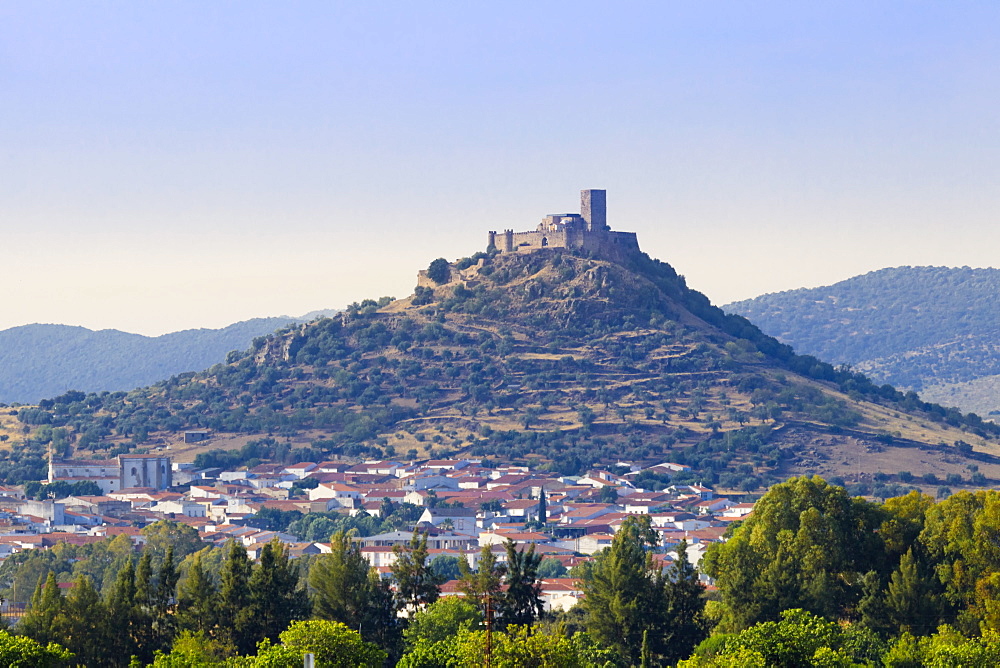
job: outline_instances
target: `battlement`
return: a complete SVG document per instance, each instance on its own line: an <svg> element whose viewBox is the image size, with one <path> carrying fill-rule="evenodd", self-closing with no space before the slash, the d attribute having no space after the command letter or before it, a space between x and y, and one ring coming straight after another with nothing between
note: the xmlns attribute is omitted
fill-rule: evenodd
<svg viewBox="0 0 1000 668"><path fill-rule="evenodd" d="M612 231L607 223L606 190L587 189L581 191L581 213L550 214L544 218L535 230L519 232L505 230L501 233L488 231L488 249L496 249L502 253L525 252L546 248L578 248L606 254L619 255L626 252L639 250L636 233Z"/></svg>

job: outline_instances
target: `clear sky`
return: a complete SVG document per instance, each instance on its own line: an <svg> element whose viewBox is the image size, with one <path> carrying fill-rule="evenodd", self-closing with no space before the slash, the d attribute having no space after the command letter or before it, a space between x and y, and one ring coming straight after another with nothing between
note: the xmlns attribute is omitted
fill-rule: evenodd
<svg viewBox="0 0 1000 668"><path fill-rule="evenodd" d="M40 321L155 334L191 327L218 327L247 317L301 313L383 295L406 296L415 285L415 272L439 256L455 259L484 248L487 229L531 229L545 214L576 211L581 188L606 188L612 228L638 232L641 248L673 266L717 304L773 291L826 284L874 269L899 265L1000 266L1000 4L993 2L506 2L9 2L0 4L0 273L3 283L0 328Z"/></svg>

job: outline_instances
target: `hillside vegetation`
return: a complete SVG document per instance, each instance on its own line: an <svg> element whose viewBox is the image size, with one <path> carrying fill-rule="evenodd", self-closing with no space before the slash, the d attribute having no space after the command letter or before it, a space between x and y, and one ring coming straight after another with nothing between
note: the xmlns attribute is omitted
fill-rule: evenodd
<svg viewBox="0 0 1000 668"><path fill-rule="evenodd" d="M917 391L926 399L986 414L1000 409L997 376L1000 372L1000 305L996 297L1000 290L1000 270L934 267L900 267L876 271L825 287L787 291L726 305L724 310L746 316L767 333L803 352L836 363L846 363L878 381Z"/></svg>
<svg viewBox="0 0 1000 668"><path fill-rule="evenodd" d="M181 372L202 370L223 360L229 351L246 349L255 337L267 334L298 319L279 317L247 320L219 329L192 329L151 337L114 330L94 331L83 327L46 324L32 324L0 331L0 403L31 403L72 390L91 392L128 390L149 384Z"/></svg>
<svg viewBox="0 0 1000 668"><path fill-rule="evenodd" d="M417 457L462 454L525 462L569 474L624 460L654 462L668 459L694 467L689 479L749 491L795 472L817 472L855 482L858 491L882 492L927 473L926 484L982 484L1000 474L995 462L997 426L941 407L792 351L738 316L726 316L666 264L638 254L625 265L554 248L529 254L478 256L437 268L407 300L365 300L335 317L291 327L255 340L249 351L200 373L181 374L141 390L103 394L70 393L18 411L18 419L32 430L22 445L39 453L49 438L60 454L94 455L163 448L204 465L234 466L268 459L291 461L334 457ZM185 450L183 430L208 429L214 437L197 451Z"/></svg>

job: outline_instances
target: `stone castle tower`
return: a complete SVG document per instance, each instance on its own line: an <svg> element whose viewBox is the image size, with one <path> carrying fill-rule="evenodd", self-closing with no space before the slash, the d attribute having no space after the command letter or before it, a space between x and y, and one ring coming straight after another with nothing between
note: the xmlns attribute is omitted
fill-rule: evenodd
<svg viewBox="0 0 1000 668"><path fill-rule="evenodd" d="M589 189L581 191L580 213L552 214L545 217L535 230L522 232L506 230L500 235L495 231L488 232L488 249L496 249L503 253L534 251L543 248L579 248L607 254L619 255L639 250L636 233L612 231L607 223L606 190Z"/></svg>

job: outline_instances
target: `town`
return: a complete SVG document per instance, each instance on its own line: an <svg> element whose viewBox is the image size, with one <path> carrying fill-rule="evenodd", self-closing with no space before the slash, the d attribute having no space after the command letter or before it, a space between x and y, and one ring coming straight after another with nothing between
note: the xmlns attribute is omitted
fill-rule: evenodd
<svg viewBox="0 0 1000 668"><path fill-rule="evenodd" d="M92 481L108 491L101 495L76 495L38 500L24 498L23 488L0 488L0 560L24 550L47 549L59 543L85 544L124 534L140 549L144 538L141 528L163 519L194 527L206 545L222 546L229 540L240 541L254 559L272 539L287 545L291 557L330 552L329 536L307 540L288 531L263 528L275 518L299 518L322 513L328 516L383 518L398 509L407 509L413 521L392 532L354 536L368 562L386 578L397 555L393 547L408 545L415 531L427 533L430 559L463 560L475 570L483 546L489 546L500 563L506 558L504 543L509 540L523 548L531 543L543 559L542 597L546 610L569 610L583 595L572 570L612 543L614 534L628 515L648 514L661 542L655 557L666 569L676 556L677 545L684 541L690 563L697 565L709 544L721 541L731 522L745 518L754 506L715 496L712 489L696 484L670 484L674 475L691 472L688 466L666 462L643 469L622 461L606 470L593 470L582 476L565 476L479 459L434 459L416 462L386 461L333 461L259 465L245 470L200 469L156 455L120 455L116 460L51 462L48 489ZM458 594L455 581L443 584L442 595ZM13 601L3 604L12 612L24 604ZM144 469L159 475L142 477ZM128 486L140 481L148 486Z"/></svg>

